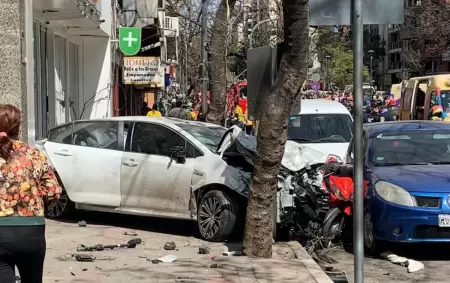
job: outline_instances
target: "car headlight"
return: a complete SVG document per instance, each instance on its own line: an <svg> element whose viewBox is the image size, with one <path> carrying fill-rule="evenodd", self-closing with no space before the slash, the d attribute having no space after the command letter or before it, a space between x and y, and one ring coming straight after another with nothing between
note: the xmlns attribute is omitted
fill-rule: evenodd
<svg viewBox="0 0 450 283"><path fill-rule="evenodd" d="M407 191L400 187L391 183L383 181L380 181L375 184L375 189L379 196L383 199L389 202L400 205L414 207L412 206L416 206L413 198Z"/></svg>

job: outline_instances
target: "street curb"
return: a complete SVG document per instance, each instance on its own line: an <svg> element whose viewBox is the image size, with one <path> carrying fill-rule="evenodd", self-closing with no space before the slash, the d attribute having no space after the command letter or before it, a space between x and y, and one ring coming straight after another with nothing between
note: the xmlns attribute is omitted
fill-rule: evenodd
<svg viewBox="0 0 450 283"><path fill-rule="evenodd" d="M287 243L294 253L295 257L302 262L308 271L314 279L315 279L316 283L334 283L331 279L322 269L312 258L301 245L301 244L295 241L291 241Z"/></svg>

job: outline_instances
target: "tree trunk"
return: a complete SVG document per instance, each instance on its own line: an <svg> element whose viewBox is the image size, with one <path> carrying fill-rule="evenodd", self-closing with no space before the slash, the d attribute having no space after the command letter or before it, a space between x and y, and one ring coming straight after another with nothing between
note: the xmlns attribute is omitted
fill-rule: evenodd
<svg viewBox="0 0 450 283"><path fill-rule="evenodd" d="M279 72L274 85L266 99L261 102L261 114L257 140L256 161L248 204L244 240L244 255L268 258L272 256L272 231L273 211L272 207L280 165L284 152L287 135L288 120L293 103L299 94L307 73L309 32L308 15L308 0L283 0L284 24L284 40Z"/></svg>
<svg viewBox="0 0 450 283"><path fill-rule="evenodd" d="M211 59L209 67L209 74L211 89L211 102L209 106L207 117L207 121L216 124L221 124L224 115L226 98L226 88L225 84L226 68L225 64L226 38L228 36L227 17L227 0L221 0L220 5L216 13L212 29L210 49ZM236 2L236 0L228 0L228 5L231 13Z"/></svg>

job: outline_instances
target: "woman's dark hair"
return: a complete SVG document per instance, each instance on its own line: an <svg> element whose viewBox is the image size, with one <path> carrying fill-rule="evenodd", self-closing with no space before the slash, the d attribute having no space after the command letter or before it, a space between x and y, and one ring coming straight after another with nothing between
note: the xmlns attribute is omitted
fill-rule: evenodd
<svg viewBox="0 0 450 283"><path fill-rule="evenodd" d="M153 103L152 109L153 111L157 111L158 109L156 102L154 105Z"/></svg>
<svg viewBox="0 0 450 283"><path fill-rule="evenodd" d="M19 132L21 123L21 113L20 109L12 105L8 104L0 104L0 157L7 160L10 158L13 147L13 140L19 136Z"/></svg>

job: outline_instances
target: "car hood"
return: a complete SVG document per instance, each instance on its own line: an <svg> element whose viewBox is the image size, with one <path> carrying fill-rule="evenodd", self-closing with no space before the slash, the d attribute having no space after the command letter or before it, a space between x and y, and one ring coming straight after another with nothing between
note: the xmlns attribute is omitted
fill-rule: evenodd
<svg viewBox="0 0 450 283"><path fill-rule="evenodd" d="M323 152L309 146L288 140L285 145L285 150L283 158L281 162L283 166L292 171L298 171L304 168L308 165L320 164L325 162L328 156L328 152ZM255 159L256 147L256 137L247 135L237 126L232 126L224 135L217 147L217 152L222 155L224 152L231 151L236 151L246 157L249 162L253 164L253 160Z"/></svg>
<svg viewBox="0 0 450 283"><path fill-rule="evenodd" d="M397 166L375 167L373 171L377 180L386 181L399 186L410 192L430 192L443 193L450 192L450 165L414 165L410 166Z"/></svg>
<svg viewBox="0 0 450 283"><path fill-rule="evenodd" d="M321 152L325 153L327 156L331 154L339 156L343 162L346 155L349 145L349 143L301 143L301 145L302 145L315 150Z"/></svg>

